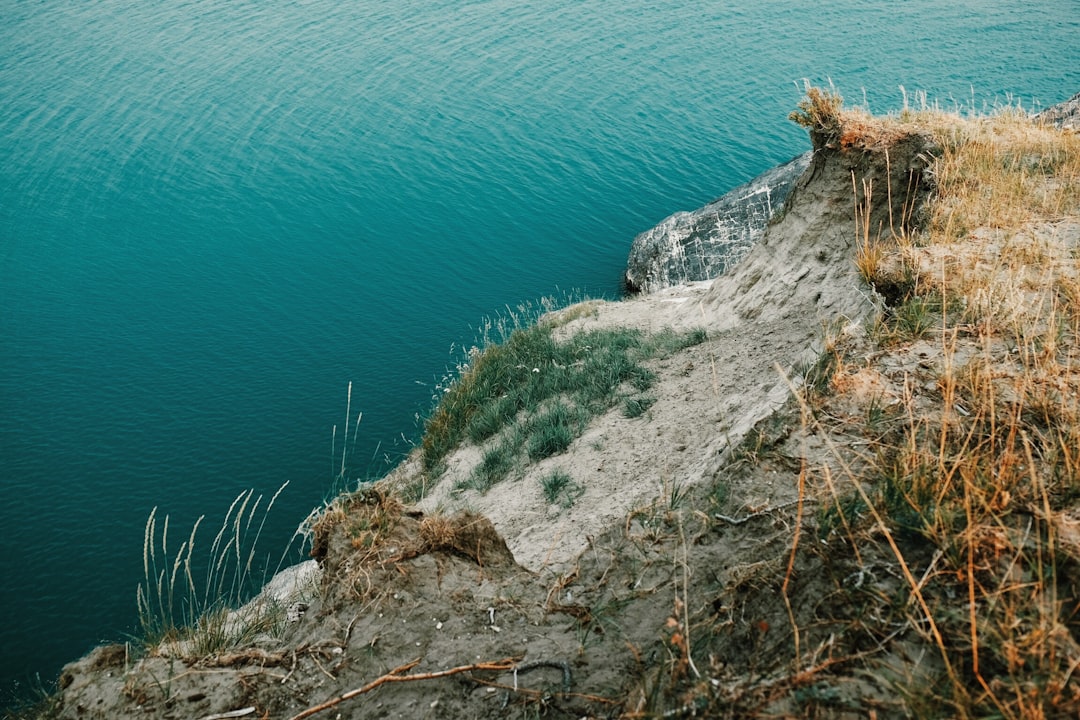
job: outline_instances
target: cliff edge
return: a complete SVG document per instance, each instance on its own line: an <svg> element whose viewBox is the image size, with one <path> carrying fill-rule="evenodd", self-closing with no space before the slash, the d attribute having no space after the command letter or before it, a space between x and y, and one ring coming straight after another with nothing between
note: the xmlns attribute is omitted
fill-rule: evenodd
<svg viewBox="0 0 1080 720"><path fill-rule="evenodd" d="M779 214L742 260L723 276L617 302L587 302L554 312L465 357L414 454L380 483L340 496L312 521L313 553L322 573L302 603L239 642L196 653L191 644L101 648L66 668L48 713L58 718L557 717L786 717L1075 716L1080 707L1076 669L1080 562L1080 138L1012 111L974 120L922 110L887 119L842 109L840 97L813 88L792 118L809 128L815 151Z"/></svg>

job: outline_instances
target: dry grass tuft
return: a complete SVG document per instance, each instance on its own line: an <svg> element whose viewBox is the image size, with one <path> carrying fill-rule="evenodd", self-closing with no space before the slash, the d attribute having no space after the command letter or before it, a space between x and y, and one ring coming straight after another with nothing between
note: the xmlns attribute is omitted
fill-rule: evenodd
<svg viewBox="0 0 1080 720"><path fill-rule="evenodd" d="M826 139L826 144L834 142L841 135L841 110L843 103L843 98L834 88L824 89L810 86L807 81L805 89L806 97L798 103L797 109L789 114L789 120L807 128L813 137L817 136Z"/></svg>
<svg viewBox="0 0 1080 720"><path fill-rule="evenodd" d="M424 517L420 525L420 537L425 546L432 548L441 548L452 547L458 534L457 524L443 514Z"/></svg>
<svg viewBox="0 0 1080 720"><path fill-rule="evenodd" d="M312 557L322 560L326 557L331 543L336 534L344 535L353 549L362 551L365 558L378 556L389 534L396 526L404 510L404 504L398 496L377 487L372 487L336 497L332 504L320 513L312 524Z"/></svg>

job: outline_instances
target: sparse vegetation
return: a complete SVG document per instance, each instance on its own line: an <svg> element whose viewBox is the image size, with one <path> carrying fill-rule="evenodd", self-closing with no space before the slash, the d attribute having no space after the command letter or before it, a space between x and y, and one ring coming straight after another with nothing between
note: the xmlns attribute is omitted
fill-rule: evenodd
<svg viewBox="0 0 1080 720"><path fill-rule="evenodd" d="M468 362L461 365L457 377L446 385L435 409L426 423L421 449L424 468L431 477L441 472L444 457L466 438L477 444L491 441L466 486L485 491L509 473L518 447L523 447L529 459L535 462L565 451L585 427L590 416L607 411L621 399L644 412L650 404L646 398L628 399L631 390L643 393L655 383L655 373L643 364L651 358L662 357L707 340L701 328L682 333L667 330L648 336L636 330L620 328L580 332L559 340L554 332L566 318L542 319L532 325L515 327L503 341L472 352Z"/></svg>
<svg viewBox="0 0 1080 720"><path fill-rule="evenodd" d="M943 151L931 168L938 186L925 231L862 251L859 270L874 286L887 289L883 362L913 368L886 388L898 401L890 422L871 422L882 415L880 394L863 401L871 456L837 447L850 492L836 495L822 509L820 529L825 535L841 533L854 552L866 552L875 535L886 538L901 569L934 558L919 580L907 572L907 598L894 611L919 627L938 654L939 669L915 686L899 686L913 713L932 716L1029 718L1070 715L1080 709L1080 692L1069 682L1076 668L1079 588L1072 577L1080 563L1080 548L1069 541L1080 485L1080 368L1080 326L1071 297L1080 270L1075 251L1080 203L1080 138L1037 125L1013 108L987 118L965 118L924 109L906 113L904 121L933 134ZM830 433L829 400L818 396L817 431Z"/></svg>
<svg viewBox="0 0 1080 720"><path fill-rule="evenodd" d="M584 489L574 482L570 474L561 469L556 469L542 477L540 481L546 501L550 504L560 504L567 508L571 506Z"/></svg>
<svg viewBox="0 0 1080 720"><path fill-rule="evenodd" d="M818 545L800 544L798 518L781 554L737 565L709 613L686 615L681 594L666 624L668 661L651 673L641 664L636 717L734 715L818 717L850 712L916 717L1073 718L1080 710L1076 673L1080 647L1080 532L1076 531L1080 490L1080 317L1076 310L1080 208L1080 137L1037 126L1013 109L988 118L967 118L926 110L904 112L902 119L872 119L858 111L843 111L819 90L801 106L803 123L844 147L882 146L912 128L931 134L942 151L930 168L939 187L919 230L906 222L880 232L857 223L854 263L883 300L881 326L867 337L829 333L820 359L797 370L804 413L799 445L824 447L816 461L785 462L769 423L760 423L731 454L730 473L765 473L787 466L797 482L798 499L772 507L750 504L734 517L714 511L730 501L730 474L718 475L704 497L723 529L797 509L815 527ZM663 545L678 568L682 528L670 497L628 518L627 533L640 527L643 549ZM716 657L727 645L714 634L693 644L684 636L696 627L737 634L753 649L746 669L732 676L724 665L691 670L692 658ZM843 665L857 661L861 674L887 682L890 701L865 703L845 690ZM754 680L762 653L790 654L791 674ZM729 599L730 595L783 597L786 608ZM808 573L824 577L833 590L808 597ZM919 647L918 656L892 649L897 638L904 648ZM816 501L820 509L808 516L802 506Z"/></svg>

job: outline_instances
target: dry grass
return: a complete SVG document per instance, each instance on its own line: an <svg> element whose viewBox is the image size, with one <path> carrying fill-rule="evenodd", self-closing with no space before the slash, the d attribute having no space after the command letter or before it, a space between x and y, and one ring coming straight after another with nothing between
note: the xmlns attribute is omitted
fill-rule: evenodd
<svg viewBox="0 0 1080 720"><path fill-rule="evenodd" d="M812 88L791 118L809 128L819 148L887 153L893 141L915 132L934 139L933 198L915 219L915 208L898 207L883 228L870 226L871 198L888 192L893 207L898 188L876 187L852 175L854 265L878 294L883 312L880 325L868 338L830 337L816 369L803 377L803 436L826 454L799 472L799 497L820 501L816 524L824 546L799 542L801 522L794 522L785 572L779 561L746 565L751 584L730 573L740 592L753 592L754 583L780 588L791 627L792 671L780 674L804 714L840 701L845 695L826 668L858 659L875 679L888 678L904 717L1080 717L1080 315L1080 136L1035 123L1013 107L978 119L923 108L886 119L841 107L838 93ZM799 581L797 553L819 571L836 563L854 564L859 585L878 570L872 613L863 611L865 596L838 585L836 619L847 617L847 629L828 636L828 647L856 649L867 635L875 643L847 656L820 658L807 642L823 618L801 614L788 594ZM776 702L768 683L742 678L746 693L770 695L750 713L793 710ZM815 553L828 555L823 566L808 558ZM704 690L692 692L698 705L706 702ZM668 626L682 631L677 611ZM879 568L892 567L883 584Z"/></svg>
<svg viewBox="0 0 1080 720"><path fill-rule="evenodd" d="M312 532L314 537L312 555L318 558L322 556L332 533L339 532L344 535L352 549L374 556L384 544L389 534L396 526L404 510L404 504L397 496L374 487L338 496L314 521Z"/></svg>
<svg viewBox="0 0 1080 720"><path fill-rule="evenodd" d="M834 448L846 469L846 490L833 490L827 506L855 549L885 540L907 579L909 599L903 610L941 659L927 686L899 686L912 712L936 716L1032 718L1075 716L1080 710L1080 689L1074 676L1080 661L1080 550L1077 520L1080 515L1080 317L1077 307L1080 266L1080 137L1038 124L1012 108L991 117L973 118L925 110L892 119L868 121L863 113L840 113L841 145L868 131L875 135L865 145L891 135L890 125L931 133L942 150L931 167L937 189L922 233L873 241L856 208L857 253L853 262L886 299L886 328L868 361L834 375L831 396L813 398L819 432L836 420L832 408L858 406L866 419L887 402L893 417L881 427L865 421L866 451ZM917 578L906 559L912 554L931 554L934 560ZM854 396L872 378L873 392ZM901 333L902 318L916 324Z"/></svg>
<svg viewBox="0 0 1080 720"><path fill-rule="evenodd" d="M797 109L788 115L790 120L808 129L812 137L819 136L825 140L824 144L830 144L840 137L841 129L841 110L843 102L842 96L833 88L827 90L810 86L807 81L805 89L806 97L798 104Z"/></svg>

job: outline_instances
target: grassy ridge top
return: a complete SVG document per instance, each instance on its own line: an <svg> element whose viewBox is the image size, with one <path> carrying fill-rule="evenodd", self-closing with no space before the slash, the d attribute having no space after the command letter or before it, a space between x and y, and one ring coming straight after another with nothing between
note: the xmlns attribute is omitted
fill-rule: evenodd
<svg viewBox="0 0 1080 720"><path fill-rule="evenodd" d="M921 231L910 234L865 224L857 201L853 214L857 267L882 300L882 319L867 343L835 338L830 341L828 378L803 396L812 431L860 436L832 452L843 481L817 473L826 487L822 528L845 538L852 553L886 543L907 578L906 617L939 656L939 670L920 669L901 684L909 711L928 716L1070 717L1080 706L1080 692L1072 679L1080 653L1080 582L1080 280L1080 136L1035 122L1014 108L976 119L924 108L876 119L859 110L843 110L837 96L813 90L796 118L837 147L884 142L895 132L914 130L932 135L941 151L930 167L936 189ZM910 568L927 554L931 559L917 578ZM863 195L896 189L862 187Z"/></svg>

